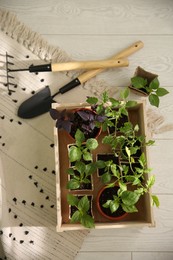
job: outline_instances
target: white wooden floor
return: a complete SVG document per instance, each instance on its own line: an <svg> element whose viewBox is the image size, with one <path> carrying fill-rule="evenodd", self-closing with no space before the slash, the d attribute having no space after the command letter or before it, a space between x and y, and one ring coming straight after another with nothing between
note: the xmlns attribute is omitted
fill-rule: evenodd
<svg viewBox="0 0 173 260"><path fill-rule="evenodd" d="M15 12L20 20L30 27L45 37L49 43L62 48L76 60L103 59L109 57L126 47L137 40L142 40L145 46L141 51L130 57L130 67L123 70L110 70L99 75L98 78L104 79L113 87L126 85L133 74L135 69L138 65L159 75L161 85L166 87L171 93L162 99L159 111L165 118L164 124L157 127L161 130L154 135L157 144L150 149L150 161L156 175L156 183L153 192L159 196L161 204L159 209L154 209L156 224L155 228L107 230L93 230L86 239L76 259L77 260L93 259L124 260L173 260L173 132L172 128L173 120L173 0L112 0L94 0L90 1L74 0L32 0L28 1L24 0L0 0L0 6Z"/></svg>

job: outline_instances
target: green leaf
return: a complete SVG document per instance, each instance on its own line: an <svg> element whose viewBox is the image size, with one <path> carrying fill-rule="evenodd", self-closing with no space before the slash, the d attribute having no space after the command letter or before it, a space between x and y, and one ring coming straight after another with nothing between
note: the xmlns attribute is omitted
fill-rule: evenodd
<svg viewBox="0 0 173 260"><path fill-rule="evenodd" d="M127 109L128 108L133 107L137 105L137 102L135 101L127 101L126 104Z"/></svg>
<svg viewBox="0 0 173 260"><path fill-rule="evenodd" d="M69 149L69 158L70 162L74 162L80 160L82 155L82 154L81 150L77 147L75 146L71 146Z"/></svg>
<svg viewBox="0 0 173 260"><path fill-rule="evenodd" d="M119 184L121 192L123 192L127 190L127 188L126 184L120 181L119 180Z"/></svg>
<svg viewBox="0 0 173 260"><path fill-rule="evenodd" d="M67 188L72 190L77 189L80 187L80 182L79 181L75 179L70 179L72 180L69 180L67 184Z"/></svg>
<svg viewBox="0 0 173 260"><path fill-rule="evenodd" d="M110 202L110 209L111 213L115 212L119 207L119 201L118 200L114 200Z"/></svg>
<svg viewBox="0 0 173 260"><path fill-rule="evenodd" d="M138 212L138 209L133 205L129 205L121 204L122 208L125 212L131 213Z"/></svg>
<svg viewBox="0 0 173 260"><path fill-rule="evenodd" d="M89 215L85 214L87 215L84 215L82 216L80 221L83 226L87 228L94 228L95 227L94 223L94 219Z"/></svg>
<svg viewBox="0 0 173 260"><path fill-rule="evenodd" d="M70 175L74 175L74 171L73 168L69 168L68 170L67 168L67 173Z"/></svg>
<svg viewBox="0 0 173 260"><path fill-rule="evenodd" d="M80 222L81 218L81 214L77 209L73 214L71 218L71 223L76 223Z"/></svg>
<svg viewBox="0 0 173 260"><path fill-rule="evenodd" d="M165 95L169 93L165 88L158 88L156 92L157 95L160 96L160 97Z"/></svg>
<svg viewBox="0 0 173 260"><path fill-rule="evenodd" d="M145 87L147 84L147 79L141 78L143 77L136 76L132 78L131 79L132 86L138 89L145 88Z"/></svg>
<svg viewBox="0 0 173 260"><path fill-rule="evenodd" d="M125 88L125 90L123 90L120 92L120 96L122 99L126 99L129 95L130 92L128 88Z"/></svg>
<svg viewBox="0 0 173 260"><path fill-rule="evenodd" d="M96 166L98 169L102 169L105 168L105 162L101 160L97 160L96 162Z"/></svg>
<svg viewBox="0 0 173 260"><path fill-rule="evenodd" d="M158 197L155 195L150 196L152 197L152 205L156 205L154 206L158 207L160 206L160 203Z"/></svg>
<svg viewBox="0 0 173 260"><path fill-rule="evenodd" d="M91 138L87 140L86 143L86 147L90 150L95 150L98 146L98 142L95 138Z"/></svg>
<svg viewBox="0 0 173 260"><path fill-rule="evenodd" d="M149 100L150 104L154 106L159 107L159 97L155 94L150 94L149 96Z"/></svg>
<svg viewBox="0 0 173 260"><path fill-rule="evenodd" d="M150 188L154 185L155 181L155 176L154 175L150 176L150 177L147 182L147 187Z"/></svg>
<svg viewBox="0 0 173 260"><path fill-rule="evenodd" d="M112 200L107 200L106 203L105 202L102 206L105 208L109 208L110 206L110 204Z"/></svg>
<svg viewBox="0 0 173 260"><path fill-rule="evenodd" d="M155 78L151 81L149 85L149 89L152 89L150 90L154 89L158 89L159 87L159 81L157 77Z"/></svg>
<svg viewBox="0 0 173 260"><path fill-rule="evenodd" d="M83 162L79 161L78 160L75 164L75 166L76 170L80 173L84 173L85 171L85 164Z"/></svg>
<svg viewBox="0 0 173 260"><path fill-rule="evenodd" d="M126 154L127 152L128 157L130 157L131 153L129 148L126 146L125 148Z"/></svg>
<svg viewBox="0 0 173 260"><path fill-rule="evenodd" d="M80 199L76 198L78 197L71 194L67 194L67 200L68 204L72 206L76 206L77 207L79 200Z"/></svg>
<svg viewBox="0 0 173 260"><path fill-rule="evenodd" d="M86 141L85 140L85 137L83 132L79 129L78 128L75 134L75 138L77 146L81 146L82 142Z"/></svg>
<svg viewBox="0 0 173 260"><path fill-rule="evenodd" d="M94 163L90 163L86 165L85 166L85 172L87 176L93 174L97 169L96 164Z"/></svg>
<svg viewBox="0 0 173 260"><path fill-rule="evenodd" d="M119 178L119 174L120 176L118 169L117 171L117 167L116 164L112 164L111 166L111 170L114 176L118 178Z"/></svg>
<svg viewBox="0 0 173 260"><path fill-rule="evenodd" d="M113 98L109 98L110 102L112 103L112 107L115 108L119 106L120 102L117 100Z"/></svg>
<svg viewBox="0 0 173 260"><path fill-rule="evenodd" d="M110 182L112 177L111 174L107 173L105 173L101 176L101 180L103 183L107 183Z"/></svg>
<svg viewBox="0 0 173 260"><path fill-rule="evenodd" d="M86 151L84 151L83 154L83 159L86 161L92 161L92 154L90 152Z"/></svg>
<svg viewBox="0 0 173 260"><path fill-rule="evenodd" d="M142 153L138 161L143 168L146 164L146 158L144 153Z"/></svg>
<svg viewBox="0 0 173 260"><path fill-rule="evenodd" d="M138 193L130 191L124 191L121 196L122 201L125 205L130 206L136 204L140 197L140 195Z"/></svg>
<svg viewBox="0 0 173 260"><path fill-rule="evenodd" d="M146 142L146 145L149 146L153 145L155 142L154 140L150 140Z"/></svg>
<svg viewBox="0 0 173 260"><path fill-rule="evenodd" d="M88 198L85 194L85 196L83 196L80 200L78 204L78 209L83 212L87 212L88 211L90 207L90 203Z"/></svg>
<svg viewBox="0 0 173 260"><path fill-rule="evenodd" d="M104 91L102 95L103 101L105 104L108 100L109 102L109 97L107 91L105 91L105 93Z"/></svg>
<svg viewBox="0 0 173 260"><path fill-rule="evenodd" d="M92 105L97 103L98 102L98 98L94 97L88 97L86 100L87 103L92 104Z"/></svg>

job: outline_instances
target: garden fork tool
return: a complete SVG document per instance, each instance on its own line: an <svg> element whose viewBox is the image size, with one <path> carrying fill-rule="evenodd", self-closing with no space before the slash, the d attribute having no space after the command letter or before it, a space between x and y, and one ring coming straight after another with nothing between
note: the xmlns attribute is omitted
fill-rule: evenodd
<svg viewBox="0 0 173 260"><path fill-rule="evenodd" d="M3 86L7 87L8 93L10 95L13 93L11 92L16 92L14 90L10 89L10 86L14 86L15 88L16 84L12 83L11 80L11 79L15 79L13 78L15 77L10 75L9 66L14 65L14 63L9 60L12 60L14 57L10 55L6 52L6 54L0 54L0 57L5 60L1 60L0 63L0 64L4 66L1 66L1 68L4 68L5 65L5 74L0 75L1 78L5 78L5 82L3 81L0 82L0 83L4 85Z"/></svg>
<svg viewBox="0 0 173 260"><path fill-rule="evenodd" d="M83 73L69 83L59 89L55 94L51 95L51 93L49 87L47 87L41 90L33 96L28 99L22 103L19 107L18 112L18 116L22 118L32 118L40 115L45 113L49 111L53 102L55 102L53 99L56 95L61 94L63 94L81 84L85 83L85 82L103 71L104 71L104 68L99 68L97 69L88 71ZM138 41L122 51L110 58L113 59L122 59L136 52L142 48L144 44L140 41Z"/></svg>

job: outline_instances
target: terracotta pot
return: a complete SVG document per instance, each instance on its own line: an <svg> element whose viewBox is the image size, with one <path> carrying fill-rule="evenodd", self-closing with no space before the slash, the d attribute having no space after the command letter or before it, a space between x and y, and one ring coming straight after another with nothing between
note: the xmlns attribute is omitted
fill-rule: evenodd
<svg viewBox="0 0 173 260"><path fill-rule="evenodd" d="M96 201L97 208L100 214L104 217L112 221L120 220L126 217L128 214L129 213L125 212L121 209L121 212L120 213L118 212L118 210L114 213L111 215L107 215L106 212L108 209L103 208L100 204L100 199L105 195L103 195L105 191L109 189L110 192L111 190L115 189L115 191L114 195L116 195L116 193L119 188L118 186L113 187L113 188L107 188L107 186L104 186L99 192L97 196ZM103 205L105 203L107 199L106 198L104 203L103 201ZM116 213L119 213L119 214L117 214L117 217L116 214ZM109 198L112 199L112 198L113 197Z"/></svg>

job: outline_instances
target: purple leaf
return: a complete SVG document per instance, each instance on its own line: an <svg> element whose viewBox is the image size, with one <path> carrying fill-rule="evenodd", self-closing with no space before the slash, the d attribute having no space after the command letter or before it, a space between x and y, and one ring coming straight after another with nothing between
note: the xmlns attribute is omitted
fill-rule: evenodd
<svg viewBox="0 0 173 260"><path fill-rule="evenodd" d="M50 113L51 117L55 120L59 118L59 111L58 111L55 109L50 109Z"/></svg>
<svg viewBox="0 0 173 260"><path fill-rule="evenodd" d="M78 111L77 113L84 121L88 121L89 119L89 114L87 112L83 111Z"/></svg>

